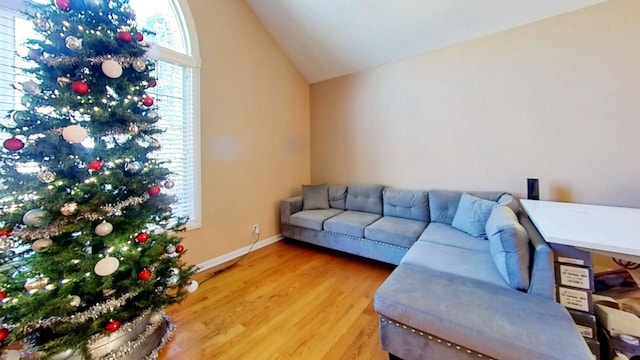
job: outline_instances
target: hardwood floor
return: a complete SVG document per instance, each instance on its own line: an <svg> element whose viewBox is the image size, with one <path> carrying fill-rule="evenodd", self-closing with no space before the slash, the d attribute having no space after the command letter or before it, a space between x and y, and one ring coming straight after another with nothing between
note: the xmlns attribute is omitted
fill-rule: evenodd
<svg viewBox="0 0 640 360"><path fill-rule="evenodd" d="M234 267L207 280L215 272L211 269L198 274L194 278L201 282L200 288L181 304L170 307L167 312L177 324L176 334L160 355L159 360L234 359L370 359L381 360L389 357L379 346L378 317L372 306L374 292L392 270L392 266L294 242L281 241L251 253Z"/></svg>

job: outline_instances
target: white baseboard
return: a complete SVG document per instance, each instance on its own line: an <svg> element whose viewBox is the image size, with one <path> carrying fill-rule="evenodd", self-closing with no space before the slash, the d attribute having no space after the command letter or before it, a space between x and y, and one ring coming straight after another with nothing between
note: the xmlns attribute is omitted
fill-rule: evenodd
<svg viewBox="0 0 640 360"><path fill-rule="evenodd" d="M197 265L197 271L200 272L214 267L244 255L250 250L253 251L265 247L283 239L284 237L280 234L268 238L257 242L256 242L252 249L250 244L249 245L237 250L228 253L212 259L208 260Z"/></svg>

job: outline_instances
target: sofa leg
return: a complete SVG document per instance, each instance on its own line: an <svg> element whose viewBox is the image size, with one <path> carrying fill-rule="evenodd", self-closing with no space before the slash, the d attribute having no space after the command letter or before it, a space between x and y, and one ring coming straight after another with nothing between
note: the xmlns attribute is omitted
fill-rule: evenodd
<svg viewBox="0 0 640 360"><path fill-rule="evenodd" d="M389 360L403 360L399 357L398 357L395 355L391 353L389 353Z"/></svg>

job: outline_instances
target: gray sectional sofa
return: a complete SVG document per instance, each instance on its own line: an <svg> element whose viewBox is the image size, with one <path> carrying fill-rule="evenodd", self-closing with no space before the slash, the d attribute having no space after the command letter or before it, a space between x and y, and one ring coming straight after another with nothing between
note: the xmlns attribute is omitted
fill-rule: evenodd
<svg viewBox="0 0 640 360"><path fill-rule="evenodd" d="M284 237L310 243L392 264L398 265L377 291L374 298L374 307L380 316L381 346L394 358L409 359L592 359L591 354L567 311L554 300L554 279L553 256L550 248L538 235L524 229L523 224L532 227L525 215L518 211L518 204L510 194L502 192L470 192L443 190L406 190L370 184L356 184L345 186L323 185L303 186L303 195L283 200L281 204L281 232Z"/></svg>

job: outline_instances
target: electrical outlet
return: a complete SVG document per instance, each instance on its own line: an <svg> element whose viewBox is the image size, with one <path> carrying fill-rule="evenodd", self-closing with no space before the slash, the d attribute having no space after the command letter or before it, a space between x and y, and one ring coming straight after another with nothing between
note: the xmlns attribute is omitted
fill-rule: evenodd
<svg viewBox="0 0 640 360"><path fill-rule="evenodd" d="M260 233L260 229L258 224L254 224L252 230L253 228L253 232L254 234L258 234Z"/></svg>

